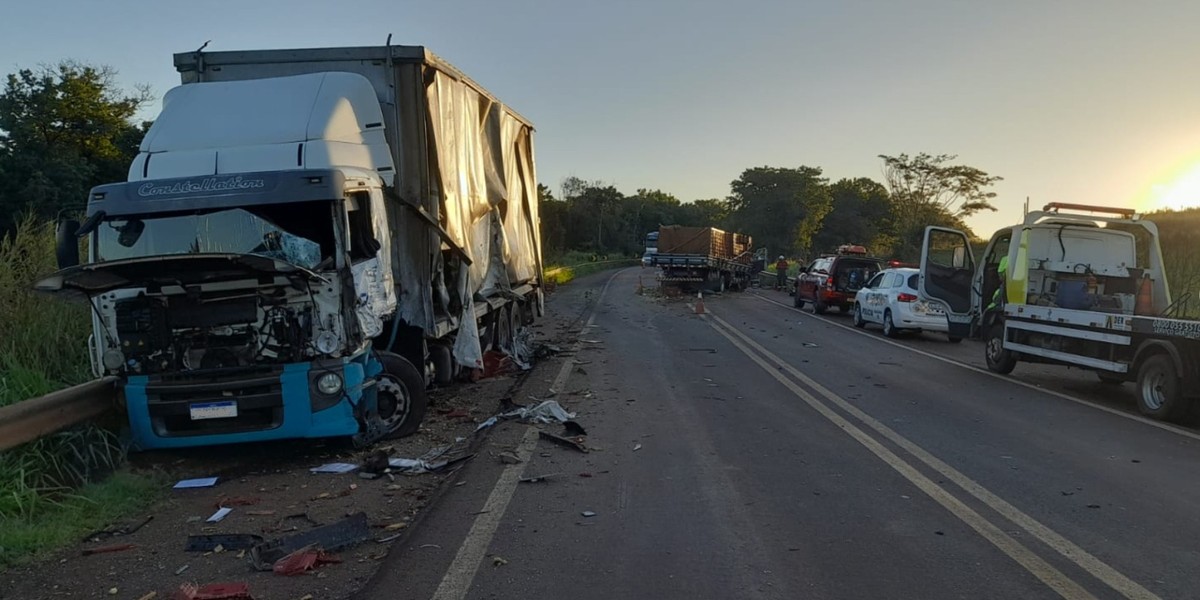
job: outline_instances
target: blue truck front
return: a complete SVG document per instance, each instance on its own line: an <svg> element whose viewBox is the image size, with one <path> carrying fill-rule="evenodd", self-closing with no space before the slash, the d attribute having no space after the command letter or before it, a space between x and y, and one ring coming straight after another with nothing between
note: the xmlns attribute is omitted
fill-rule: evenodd
<svg viewBox="0 0 1200 600"><path fill-rule="evenodd" d="M111 184L94 189L89 201L87 218L76 234L89 236L89 262L62 270L39 283L41 289L84 298L93 306L94 335L91 351L96 372L119 376L134 446L141 449L184 447L293 438L353 436L362 434L376 403L375 382L382 366L357 318L349 234L334 224L347 222L343 176L335 170L299 170Z"/></svg>

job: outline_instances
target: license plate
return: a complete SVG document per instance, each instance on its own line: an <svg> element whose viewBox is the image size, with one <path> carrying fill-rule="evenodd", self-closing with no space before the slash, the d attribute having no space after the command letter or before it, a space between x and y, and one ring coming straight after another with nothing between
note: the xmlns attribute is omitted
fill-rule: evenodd
<svg viewBox="0 0 1200 600"><path fill-rule="evenodd" d="M236 401L221 401L223 402L200 403L191 404L189 408L191 420L198 420L228 418L237 417L238 413Z"/></svg>

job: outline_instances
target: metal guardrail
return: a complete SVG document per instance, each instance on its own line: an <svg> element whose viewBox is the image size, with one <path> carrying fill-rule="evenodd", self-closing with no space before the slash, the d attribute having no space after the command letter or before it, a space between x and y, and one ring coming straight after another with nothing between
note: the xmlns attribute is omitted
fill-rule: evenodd
<svg viewBox="0 0 1200 600"><path fill-rule="evenodd" d="M115 377L108 377L56 391L41 397L20 402L0 408L0 452L37 439L101 415L114 408L116 397Z"/></svg>

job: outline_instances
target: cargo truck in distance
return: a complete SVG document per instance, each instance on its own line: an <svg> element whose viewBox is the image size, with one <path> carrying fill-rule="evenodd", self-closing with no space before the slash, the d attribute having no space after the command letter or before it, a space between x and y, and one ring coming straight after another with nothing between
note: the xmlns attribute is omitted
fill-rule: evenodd
<svg viewBox="0 0 1200 600"><path fill-rule="evenodd" d="M447 383L458 373L483 366L483 353L493 347L522 361L528 345L524 326L542 312L541 267L532 125L459 71L425 49L390 45L378 47L183 53L173 57L184 84L169 91L124 182L95 187L88 198L85 221L60 221L59 271L37 283L40 290L85 299L93 314L92 360L97 374L117 376L136 448L182 447L291 438L348 437L361 444L417 431L425 409L427 383ZM87 261L79 265L79 238L86 238Z"/></svg>
<svg viewBox="0 0 1200 600"><path fill-rule="evenodd" d="M1200 322L1178 317L1188 298L1171 301L1156 225L1125 209L1054 203L1027 215L1022 224L1002 229L993 235L977 267L966 235L958 230L927 227L921 263L920 295L945 304L951 336L983 338L988 369L1001 374L1011 373L1018 362L1052 363L1093 370L1104 383L1134 382L1139 412L1157 420L1183 420L1200 394Z"/></svg>
<svg viewBox="0 0 1200 600"><path fill-rule="evenodd" d="M657 238L657 251L650 259L650 264L661 269L658 278L662 285L686 289L701 288L713 291L743 290L749 287L752 275L751 254L752 241L749 235L726 232L712 227L688 227L673 225L660 227Z"/></svg>

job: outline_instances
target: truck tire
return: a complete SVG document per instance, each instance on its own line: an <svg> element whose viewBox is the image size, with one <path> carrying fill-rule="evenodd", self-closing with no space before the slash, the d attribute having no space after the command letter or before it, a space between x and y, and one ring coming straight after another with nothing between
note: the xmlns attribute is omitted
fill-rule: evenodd
<svg viewBox="0 0 1200 600"><path fill-rule="evenodd" d="M1191 402L1183 397L1181 381L1171 357L1165 354L1155 354L1144 361L1138 369L1137 390L1137 401L1139 412L1156 420L1171 421L1181 418L1188 413Z"/></svg>
<svg viewBox="0 0 1200 600"><path fill-rule="evenodd" d="M433 344L429 346L429 354L433 367L435 383L441 386L448 385L453 382L455 371L451 347L440 344Z"/></svg>
<svg viewBox="0 0 1200 600"><path fill-rule="evenodd" d="M383 372L378 376L377 389L377 402L380 418L384 423L388 438L404 437L414 433L418 430L426 410L428 400L426 394L424 378L412 363L398 355L386 352L378 352L379 359L383 366Z"/></svg>
<svg viewBox="0 0 1200 600"><path fill-rule="evenodd" d="M891 338L897 338L900 334L900 330L895 325L890 309L886 310L885 311L883 319L883 332L886 337Z"/></svg>
<svg viewBox="0 0 1200 600"><path fill-rule="evenodd" d="M1014 369L1017 362L1016 354L1003 348L1004 336L1004 325L1002 321L998 321L987 329L985 337L985 359L989 370L999 374L1010 374Z"/></svg>

